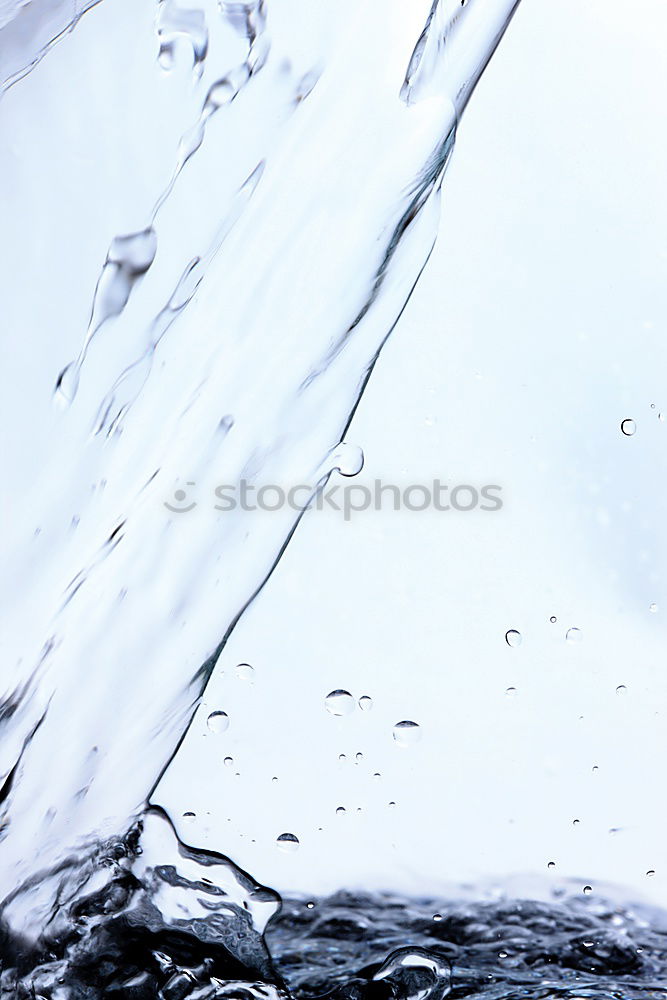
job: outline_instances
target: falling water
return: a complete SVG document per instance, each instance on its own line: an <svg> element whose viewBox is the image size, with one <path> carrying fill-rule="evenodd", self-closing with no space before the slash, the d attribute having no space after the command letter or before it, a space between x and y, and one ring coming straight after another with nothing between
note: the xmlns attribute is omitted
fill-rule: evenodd
<svg viewBox="0 0 667 1000"><path fill-rule="evenodd" d="M93 80L101 38L123 93L122 63L134 60L150 86L136 98L174 143L155 168L142 169L142 148L134 148L122 178L105 173L108 199L126 198L123 227L95 245L95 262L75 241L85 235L9 215L9 227L34 249L33 267L17 258L11 279L49 306L43 345L28 328L34 373L9 395L22 443L14 459L21 486L11 502L12 534L3 539L4 695L0 711L3 787L1 891L6 963L3 987L29 996L163 996L279 995L287 988L266 950L262 934L279 907L278 897L222 856L184 846L150 795L178 745L230 632L279 559L302 513L290 508L252 519L242 508L183 519L192 483L304 484L313 497L334 474L355 475L364 458L344 440L347 425L377 356L418 280L436 238L441 187L461 113L514 11L517 0L437 0L428 4L248 0L190 7L159 0L151 21L128 0L74 5L33 1L0 4L4 132L10 136L7 174L12 181L26 158L53 150L56 167L89 151L69 119L67 101ZM396 940L364 980L374 994L440 998L453 987L449 954L414 932L420 943L405 951ZM105 194L93 176L75 208L83 218ZM393 732L399 746L419 739L418 725L402 719ZM340 715L352 695L332 690L326 708ZM89 120L123 114L102 97ZM221 711L208 718L213 732L226 724ZM298 838L284 832L282 848L298 848ZM351 962L360 968L372 960L360 951ZM53 80L62 80L63 96L48 93ZM49 268L70 282L60 289ZM103 137L90 154L104 156Z"/></svg>

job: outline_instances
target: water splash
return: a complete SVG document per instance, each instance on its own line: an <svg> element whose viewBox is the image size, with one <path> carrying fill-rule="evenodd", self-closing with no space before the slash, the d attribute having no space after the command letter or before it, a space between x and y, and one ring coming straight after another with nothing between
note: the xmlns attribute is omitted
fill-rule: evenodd
<svg viewBox="0 0 667 1000"><path fill-rule="evenodd" d="M56 399L66 405L33 427L37 453L44 454L43 481L62 483L62 493L45 497L30 484L12 539L5 539L5 694L0 708L3 864L0 880L3 927L20 964L39 959L84 968L90 918L106 934L101 916L123 912L114 926L148 929L158 937L201 930L214 910L217 928L231 890L210 891L191 868L208 863L166 840L164 859L151 864L156 814L145 806L186 728L228 635L272 571L302 514L286 508L270 518L254 518L244 510L184 520L167 500L222 473L226 481L305 483L313 495L336 472L354 476L364 462L361 449L341 442L362 390L431 252L437 231L441 188L461 112L516 7L516 0L470 0L463 10L449 2L435 2L424 28L424 10L397 2L351 5L345 17L332 2L309 19L299 4L269 6L258 0L197 12L162 3L156 21L163 61L183 35L192 47L194 86L203 90L195 120L182 135L168 182L135 231L113 237L97 282L78 356L56 378ZM235 904L250 922L214 932L234 937L241 964L261 968L238 951L262 932L263 890L221 861L242 893ZM191 965L175 968L166 963L163 996L177 997L201 978ZM139 964L130 981L108 983L107 990L141 991L152 971ZM221 174L221 191L200 190L192 162ZM211 234L195 258L180 247L189 226ZM210 43L216 14L234 38L220 55ZM175 199L181 193L192 205L185 227L174 227ZM225 129L227 157L221 165L217 145L204 141L214 128ZM26 394L25 407L42 414L41 381ZM124 858L120 885L114 864L99 863L112 851Z"/></svg>

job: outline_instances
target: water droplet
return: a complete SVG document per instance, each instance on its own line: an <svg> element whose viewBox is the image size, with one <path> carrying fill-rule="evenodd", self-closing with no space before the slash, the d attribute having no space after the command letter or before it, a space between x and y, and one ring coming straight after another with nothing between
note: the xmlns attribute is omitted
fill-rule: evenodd
<svg viewBox="0 0 667 1000"><path fill-rule="evenodd" d="M566 635L566 641L572 643L576 643L581 642L582 638L582 634L580 628L574 627L567 630Z"/></svg>
<svg viewBox="0 0 667 1000"><path fill-rule="evenodd" d="M232 757L230 756L226 756L228 757L225 757L223 762L225 766L230 767L232 766L234 762Z"/></svg>
<svg viewBox="0 0 667 1000"><path fill-rule="evenodd" d="M660 412L659 414L658 412L658 419L660 422L664 422L666 418L664 413Z"/></svg>
<svg viewBox="0 0 667 1000"><path fill-rule="evenodd" d="M279 849L286 853L293 853L299 848L299 840L293 833L282 833L277 838L276 842Z"/></svg>
<svg viewBox="0 0 667 1000"><path fill-rule="evenodd" d="M599 767L598 765L594 765L592 768L592 773L596 773L599 771Z"/></svg>
<svg viewBox="0 0 667 1000"><path fill-rule="evenodd" d="M339 717L347 715L354 709L354 699L348 691L341 689L337 689L330 692L326 697L325 702L325 706L328 712L333 715Z"/></svg>
<svg viewBox="0 0 667 1000"><path fill-rule="evenodd" d="M398 722L394 727L393 732L393 737L396 743L402 747L407 747L416 744L421 738L421 733L419 725L413 721L406 720Z"/></svg>
<svg viewBox="0 0 667 1000"><path fill-rule="evenodd" d="M636 430L636 424L634 420L630 418L625 418L621 423L621 430L623 434L627 436L631 436L635 434Z"/></svg>
<svg viewBox="0 0 667 1000"><path fill-rule="evenodd" d="M499 959L505 959L508 957L508 953L504 951L500 951L498 954Z"/></svg>
<svg viewBox="0 0 667 1000"><path fill-rule="evenodd" d="M517 689L514 687L508 687L506 690L506 696L511 697L515 697L517 693Z"/></svg>
<svg viewBox="0 0 667 1000"><path fill-rule="evenodd" d="M355 760L358 765L362 760L363 762L363 754L362 752L358 752L355 757Z"/></svg>
<svg viewBox="0 0 667 1000"><path fill-rule="evenodd" d="M649 610L651 613L655 613L658 611L658 607L657 603L651 603L649 606Z"/></svg>
<svg viewBox="0 0 667 1000"><path fill-rule="evenodd" d="M272 783L278 783L278 778L277 776L273 776L271 780L272 780Z"/></svg>
<svg viewBox="0 0 667 1000"><path fill-rule="evenodd" d="M193 811L188 811L183 813L183 819L189 822L191 822L196 819L196 815Z"/></svg>
<svg viewBox="0 0 667 1000"><path fill-rule="evenodd" d="M238 678L247 681L252 681L255 673L254 669L249 663L239 663L236 667L236 674Z"/></svg>
<svg viewBox="0 0 667 1000"><path fill-rule="evenodd" d="M440 922L442 919L442 915L439 913L435 913L432 918L434 922Z"/></svg>
<svg viewBox="0 0 667 1000"><path fill-rule="evenodd" d="M588 895L592 894L593 890L591 886L587 885L583 887L583 894Z"/></svg>
<svg viewBox="0 0 667 1000"><path fill-rule="evenodd" d="M381 778L381 773L377 772L373 774L373 778L376 779L376 780Z"/></svg>
<svg viewBox="0 0 667 1000"><path fill-rule="evenodd" d="M584 940L582 943L584 947L589 949L593 947L595 942L592 940Z"/></svg>
<svg viewBox="0 0 667 1000"><path fill-rule="evenodd" d="M616 694L620 696L623 696L627 694L627 689L626 685L622 684L616 687Z"/></svg>
<svg viewBox="0 0 667 1000"><path fill-rule="evenodd" d="M550 618L550 622L552 623L556 623L557 621L557 617L555 616L551 616Z"/></svg>
<svg viewBox="0 0 667 1000"><path fill-rule="evenodd" d="M580 820L578 819L574 819L573 822L573 826L577 826L580 825Z"/></svg>
<svg viewBox="0 0 667 1000"><path fill-rule="evenodd" d="M373 702L371 697L367 695L360 697L358 704L362 711L367 711L371 710L373 706Z"/></svg>
<svg viewBox="0 0 667 1000"><path fill-rule="evenodd" d="M229 728L229 718L226 712L222 711L214 711L208 716L207 725L209 730L214 733L221 733L225 731Z"/></svg>
<svg viewBox="0 0 667 1000"><path fill-rule="evenodd" d="M346 755L342 753L341 753L338 758L339 761L341 762L345 762L347 759Z"/></svg>
<svg viewBox="0 0 667 1000"><path fill-rule="evenodd" d="M307 901L306 908L308 909L312 909L315 907L315 903L313 901L309 901L308 903Z"/></svg>
<svg viewBox="0 0 667 1000"><path fill-rule="evenodd" d="M396 806L396 802L392 800L392 801L389 802L388 805L390 808L394 808Z"/></svg>
<svg viewBox="0 0 667 1000"><path fill-rule="evenodd" d="M507 631L505 635L505 639L508 645L514 648L520 646L522 642L522 637L520 633L516 630L511 629Z"/></svg>
<svg viewBox="0 0 667 1000"><path fill-rule="evenodd" d="M363 451L359 446L341 442L332 455L332 468L337 469L344 477L352 477L358 474L363 468L365 459Z"/></svg>
<svg viewBox="0 0 667 1000"><path fill-rule="evenodd" d="M556 865L557 864L553 861L549 861L551 862L548 862L547 867L549 869L555 869Z"/></svg>
<svg viewBox="0 0 667 1000"><path fill-rule="evenodd" d="M341 816L345 815L346 811L345 807L339 806L336 810L336 814L337 816Z"/></svg>
<svg viewBox="0 0 667 1000"><path fill-rule="evenodd" d="M655 870L649 870L646 872L646 876L649 877L653 877L655 874Z"/></svg>

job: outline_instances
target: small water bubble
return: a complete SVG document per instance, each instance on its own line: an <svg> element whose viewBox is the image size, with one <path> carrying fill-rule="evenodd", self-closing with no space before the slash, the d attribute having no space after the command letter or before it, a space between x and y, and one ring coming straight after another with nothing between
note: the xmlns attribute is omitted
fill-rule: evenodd
<svg viewBox="0 0 667 1000"><path fill-rule="evenodd" d="M582 890L584 895L591 895L593 891L592 886L588 885L585 885Z"/></svg>
<svg viewBox="0 0 667 1000"><path fill-rule="evenodd" d="M580 820L577 818L576 818L572 821L572 825L575 826L581 825L580 824Z"/></svg>
<svg viewBox="0 0 667 1000"><path fill-rule="evenodd" d="M208 729L212 732L217 734L226 731L229 727L229 718L226 712L222 711L215 711L208 715L207 723Z"/></svg>
<svg viewBox="0 0 667 1000"><path fill-rule="evenodd" d="M336 814L337 816L341 816L345 815L346 811L345 807L341 806L338 806L336 810Z"/></svg>
<svg viewBox="0 0 667 1000"><path fill-rule="evenodd" d="M553 861L549 861L551 862L548 862L547 867L549 869L555 869L556 865L557 864Z"/></svg>
<svg viewBox="0 0 667 1000"><path fill-rule="evenodd" d="M273 784L279 783L278 782L278 778L277 776L273 776L272 779L271 778Z"/></svg>
<svg viewBox="0 0 667 1000"><path fill-rule="evenodd" d="M416 722L408 720L399 721L394 727L393 732L393 739L400 747L407 747L416 744L421 738L421 731L419 726Z"/></svg>
<svg viewBox="0 0 667 1000"><path fill-rule="evenodd" d="M592 773L594 773L594 774L599 772L599 767L598 765L594 765L592 768Z"/></svg>
<svg viewBox="0 0 667 1000"><path fill-rule="evenodd" d="M390 808L395 808L396 804L396 802L392 800L392 801L389 802L388 805Z"/></svg>
<svg viewBox="0 0 667 1000"><path fill-rule="evenodd" d="M226 756L228 757L225 757L223 762L226 767L230 767L233 766L234 762L232 757L230 756Z"/></svg>
<svg viewBox="0 0 667 1000"><path fill-rule="evenodd" d="M440 922L442 919L442 915L439 913L435 913L432 918L434 922Z"/></svg>
<svg viewBox="0 0 667 1000"><path fill-rule="evenodd" d="M515 697L517 694L517 689L514 687L508 687L505 692L506 696L511 697Z"/></svg>
<svg viewBox="0 0 667 1000"><path fill-rule="evenodd" d="M381 778L381 774L380 772L376 772L373 774L373 778L376 780L380 779Z"/></svg>
<svg viewBox="0 0 667 1000"><path fill-rule="evenodd" d="M355 761L358 765L362 760L363 762L363 754L362 752L358 752L355 757Z"/></svg>
<svg viewBox="0 0 667 1000"><path fill-rule="evenodd" d="M191 823L193 821L196 819L196 815L193 811L188 811L183 813L183 819Z"/></svg>
<svg viewBox="0 0 667 1000"><path fill-rule="evenodd" d="M620 426L622 433L626 436L633 436L636 431L636 424L634 420L630 418L627 418L622 421Z"/></svg>
<svg viewBox="0 0 667 1000"><path fill-rule="evenodd" d="M252 681L255 673L254 669L249 663L239 663L235 669L236 674L238 678L247 681Z"/></svg>
<svg viewBox="0 0 667 1000"><path fill-rule="evenodd" d="M622 684L616 687L616 694L619 696L625 696L627 693L627 689L626 685Z"/></svg>
<svg viewBox="0 0 667 1000"><path fill-rule="evenodd" d="M276 842L277 846L285 853L293 853L299 848L299 840L293 833L282 833L277 837Z"/></svg>
<svg viewBox="0 0 667 1000"><path fill-rule="evenodd" d="M582 943L585 948L589 949L593 947L595 943L593 940L584 940Z"/></svg>
<svg viewBox="0 0 667 1000"><path fill-rule="evenodd" d="M347 759L346 755L342 753L341 753L338 758L339 761L341 762L345 762Z"/></svg>
<svg viewBox="0 0 667 1000"><path fill-rule="evenodd" d="M517 630L511 629L506 632L505 637L506 642L509 646L514 648L520 646L522 642L522 638L521 634Z"/></svg>
<svg viewBox="0 0 667 1000"><path fill-rule="evenodd" d="M552 623L556 623L557 621L557 617L555 616L551 616L550 618L550 622Z"/></svg>
<svg viewBox="0 0 667 1000"><path fill-rule="evenodd" d="M566 641L573 644L581 642L582 638L582 634L580 629L576 627L572 627L566 631Z"/></svg>
<svg viewBox="0 0 667 1000"><path fill-rule="evenodd" d="M328 712L333 715L339 717L347 715L354 709L354 699L350 693L343 689L337 689L330 692L325 699L325 706Z"/></svg>
<svg viewBox="0 0 667 1000"><path fill-rule="evenodd" d="M310 910L314 908L315 907L315 903L312 901L308 901L306 904L306 908Z"/></svg>
<svg viewBox="0 0 667 1000"><path fill-rule="evenodd" d="M657 613L658 609L658 607L657 603L651 603L649 606L649 611L652 613Z"/></svg>
<svg viewBox="0 0 667 1000"><path fill-rule="evenodd" d="M361 696L358 703L361 711L367 711L371 710L373 706L373 702L371 697L367 695Z"/></svg>
<svg viewBox="0 0 667 1000"><path fill-rule="evenodd" d="M646 871L646 875L647 877L651 877L655 876L655 870L651 870L653 869Z"/></svg>
<svg viewBox="0 0 667 1000"><path fill-rule="evenodd" d="M500 951L498 954L499 959L505 959L508 957L508 953L504 951Z"/></svg>
<svg viewBox="0 0 667 1000"><path fill-rule="evenodd" d="M659 414L658 412L658 419L660 422L664 422L666 418L664 413L660 412Z"/></svg>

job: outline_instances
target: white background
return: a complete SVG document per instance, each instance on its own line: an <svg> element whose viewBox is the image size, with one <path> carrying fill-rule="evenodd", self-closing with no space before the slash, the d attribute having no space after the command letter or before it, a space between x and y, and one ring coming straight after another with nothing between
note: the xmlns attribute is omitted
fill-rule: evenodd
<svg viewBox="0 0 667 1000"><path fill-rule="evenodd" d="M436 892L450 882L499 880L518 874L575 878L574 887L612 882L639 896L665 901L667 886L663 776L666 761L664 511L667 387L665 309L667 144L662 111L667 76L664 52L667 12L656 0L546 4L525 0L467 109L448 176L439 244L417 290L376 369L346 439L363 447L367 463L359 481L502 484L505 507L498 513L361 513L349 524L334 512L307 515L270 582L233 633L190 734L157 796L177 818L191 810L197 819L177 821L186 841L222 849L260 879L282 890L325 891L344 885ZM374 709L335 719L324 708L325 695L336 687L373 698ZM422 742L404 750L392 740L392 726L404 718L420 723ZM216 708L228 712L231 724L225 733L208 733L205 717ZM274 843L283 831L299 836L299 850L285 855ZM510 649L503 636L510 627L522 632L522 646ZM235 676L239 661L254 665L252 682ZM620 422L635 419L636 435L623 436ZM570 627L581 629L581 643L565 642Z"/></svg>

